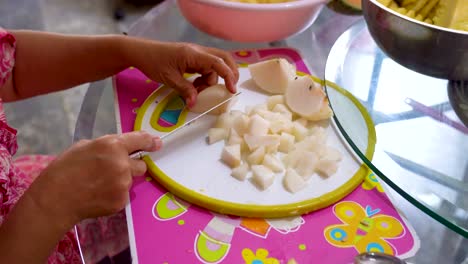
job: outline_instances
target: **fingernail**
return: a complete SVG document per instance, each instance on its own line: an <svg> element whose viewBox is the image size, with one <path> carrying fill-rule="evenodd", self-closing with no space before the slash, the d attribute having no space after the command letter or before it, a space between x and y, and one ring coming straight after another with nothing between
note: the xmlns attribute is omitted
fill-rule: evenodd
<svg viewBox="0 0 468 264"><path fill-rule="evenodd" d="M154 139L153 137L153 142L156 150L157 150L161 149L162 145L162 142L160 138L159 137L155 137Z"/></svg>

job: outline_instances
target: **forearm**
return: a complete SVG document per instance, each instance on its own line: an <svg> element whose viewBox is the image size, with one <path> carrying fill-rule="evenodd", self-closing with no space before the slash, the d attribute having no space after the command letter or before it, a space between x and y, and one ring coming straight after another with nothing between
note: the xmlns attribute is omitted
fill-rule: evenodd
<svg viewBox="0 0 468 264"><path fill-rule="evenodd" d="M125 37L113 35L105 36L72 36L30 31L11 31L17 41L15 68L13 72L13 82L11 88L3 92L3 101L13 101L69 88L83 83L95 81L115 74L131 65L127 59L125 48Z"/></svg>
<svg viewBox="0 0 468 264"><path fill-rule="evenodd" d="M62 218L57 218L47 210L43 208L28 190L19 201L0 228L0 263L45 263L48 257L58 242L69 229L73 226L70 221L66 221Z"/></svg>

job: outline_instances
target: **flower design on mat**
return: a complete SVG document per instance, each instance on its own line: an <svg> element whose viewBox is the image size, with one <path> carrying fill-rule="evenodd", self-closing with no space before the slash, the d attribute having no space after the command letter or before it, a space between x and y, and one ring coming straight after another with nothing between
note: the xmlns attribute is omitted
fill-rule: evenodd
<svg viewBox="0 0 468 264"><path fill-rule="evenodd" d="M393 239L404 234L404 229L399 220L389 215L379 214L380 208L373 208L367 204L365 210L359 203L348 201L338 203L334 207L334 213L343 224L330 225L324 229L324 235L328 243L332 244L333 246L345 248L352 247L359 253L366 252L380 252L395 255L394 247L385 239Z"/></svg>
<svg viewBox="0 0 468 264"><path fill-rule="evenodd" d="M383 187L381 186L378 180L376 175L374 173L370 173L365 179L362 184L362 188L366 190L371 190L375 188L380 192L383 193L384 191Z"/></svg>
<svg viewBox="0 0 468 264"><path fill-rule="evenodd" d="M269 253L266 249L260 248L256 250L255 255L252 250L248 248L244 248L246 249L243 249L242 254L244 260L246 264L277 264L281 263L277 259L272 257L268 257Z"/></svg>

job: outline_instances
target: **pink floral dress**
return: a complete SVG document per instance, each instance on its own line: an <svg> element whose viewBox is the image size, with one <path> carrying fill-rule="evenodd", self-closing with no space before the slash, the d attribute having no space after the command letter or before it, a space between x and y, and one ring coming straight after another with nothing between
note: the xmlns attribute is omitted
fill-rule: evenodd
<svg viewBox="0 0 468 264"><path fill-rule="evenodd" d="M2 225L6 217L29 186L40 173L55 158L50 156L38 155L23 156L15 159L13 157L17 150L17 145L16 130L8 125L3 109L2 101L0 97L0 225ZM84 257L87 263L95 263L108 256L114 256L121 252L128 247L128 236L126 232L125 214L121 213L111 217L104 217L96 220L94 219L85 220L77 226L78 235L80 238L80 246L84 253ZM54 264L69 263L82 263L78 244L74 230L69 230L57 245L48 259L48 263ZM15 62L15 53L16 41L13 35L0 28L0 90L11 77L12 72Z"/></svg>

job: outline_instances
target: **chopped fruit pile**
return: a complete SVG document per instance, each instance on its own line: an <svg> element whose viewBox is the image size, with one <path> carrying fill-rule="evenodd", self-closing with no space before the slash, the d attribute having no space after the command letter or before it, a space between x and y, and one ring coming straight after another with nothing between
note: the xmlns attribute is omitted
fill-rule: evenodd
<svg viewBox="0 0 468 264"><path fill-rule="evenodd" d="M298 192L307 186L309 179L316 173L326 177L335 173L342 157L340 152L326 144L327 139L326 130L314 122L328 119L333 115L332 111L329 106L326 96L321 87L317 86L312 79L306 76L297 76L293 66L283 59L274 59L249 66L252 78L259 88L271 94L263 104L246 107L245 111L233 110L225 112L218 116L213 128L208 130L208 143L213 144L222 140L225 144L221 154L221 160L232 169L231 176L242 182L249 178L261 191L269 188L273 183L276 177L283 177L283 185L285 189L292 193Z"/></svg>

